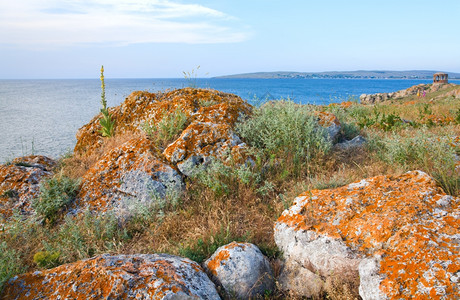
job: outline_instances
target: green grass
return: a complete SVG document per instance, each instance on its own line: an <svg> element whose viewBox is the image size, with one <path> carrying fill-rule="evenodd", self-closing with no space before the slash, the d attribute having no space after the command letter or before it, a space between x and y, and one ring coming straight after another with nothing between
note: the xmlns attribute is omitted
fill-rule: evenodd
<svg viewBox="0 0 460 300"><path fill-rule="evenodd" d="M35 210L37 214L44 222L52 224L59 218L59 214L70 204L76 195L79 187L79 181L63 176L57 176L43 181L40 185L40 196L32 201L32 206Z"/></svg>
<svg viewBox="0 0 460 300"><path fill-rule="evenodd" d="M162 117L160 121L156 122L152 120L148 122L143 125L143 129L149 137L155 144L160 150L166 148L170 143L174 141L183 130L186 126L188 121L186 114L183 112L180 106L176 108L176 109Z"/></svg>

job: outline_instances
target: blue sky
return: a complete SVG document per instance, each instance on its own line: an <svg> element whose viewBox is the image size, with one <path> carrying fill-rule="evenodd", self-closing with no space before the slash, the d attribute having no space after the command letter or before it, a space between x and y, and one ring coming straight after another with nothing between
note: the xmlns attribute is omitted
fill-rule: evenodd
<svg viewBox="0 0 460 300"><path fill-rule="evenodd" d="M431 70L460 72L460 0L431 1L421 0L346 0L283 0L44 0L15 0L0 2L0 78L98 78L100 65L104 64L107 78L153 78L182 77L182 71L190 71L200 65L199 77L262 71L300 71L311 72L340 70Z"/></svg>

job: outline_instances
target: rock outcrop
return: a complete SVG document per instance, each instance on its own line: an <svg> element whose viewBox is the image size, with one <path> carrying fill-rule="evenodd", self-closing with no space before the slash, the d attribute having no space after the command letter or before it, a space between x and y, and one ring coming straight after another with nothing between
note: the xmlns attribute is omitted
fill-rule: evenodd
<svg viewBox="0 0 460 300"><path fill-rule="evenodd" d="M114 256L104 255L42 271L37 271L16 276L6 284L1 299L211 299L220 299L214 285L199 265L191 260L164 254L139 254L137 255L118 255Z"/></svg>
<svg viewBox="0 0 460 300"><path fill-rule="evenodd" d="M44 178L52 175L52 171L56 164L54 160L44 156L34 156L28 156L16 158L11 163L4 165L0 165L0 218L8 218L12 215L13 210L17 210L22 214L27 214L32 211L31 204L31 200L39 195L40 181Z"/></svg>
<svg viewBox="0 0 460 300"><path fill-rule="evenodd" d="M163 93L134 92L119 106L109 109L110 114L115 122L115 135L120 135L129 132L142 132L142 127L146 124L157 123L166 116L178 110L186 115L188 124L195 122L208 122L216 124L224 123L231 126L234 124L239 117L250 112L250 106L238 96L207 89L199 89L185 88ZM99 148L103 142L100 133L101 128L99 122L100 114L92 119L89 123L80 128L77 134L77 143L75 147L74 152L78 154L89 154Z"/></svg>
<svg viewBox="0 0 460 300"><path fill-rule="evenodd" d="M460 86L453 84L441 84L421 84L413 86L407 89L394 92L387 93L367 94L362 94L360 97L360 102L363 104L371 104L378 103L390 100L400 99L406 97L416 95L418 93L422 94L423 92L430 93L438 92L438 91L455 87L455 89L451 91L446 92L443 96L452 96L460 98Z"/></svg>
<svg viewBox="0 0 460 300"><path fill-rule="evenodd" d="M180 194L184 188L184 184L181 175L171 166L154 155L151 142L145 138L134 138L104 155L83 177L80 191L76 203L79 209L88 209L101 213L107 211L115 212L119 216L128 217L133 209L142 205L149 206L160 206L168 204L163 202L169 200L172 196Z"/></svg>
<svg viewBox="0 0 460 300"><path fill-rule="evenodd" d="M205 269L217 280L219 284L223 286L228 295L242 299L247 299L254 298L258 296L263 296L265 292L269 292L273 291L275 284L272 270L268 261L255 245L247 243L239 243L233 242L229 244L221 247L208 259L204 263Z"/></svg>
<svg viewBox="0 0 460 300"><path fill-rule="evenodd" d="M178 169L186 176L190 176L194 175L200 166L205 166L210 163L213 159L218 158L224 159L233 153L238 153L247 147L233 131L230 125L221 123L201 122L196 121L189 125L183 132L178 139L168 146L164 151L164 155L171 163L176 164Z"/></svg>
<svg viewBox="0 0 460 300"><path fill-rule="evenodd" d="M251 113L251 106L237 96L212 90L186 88L164 93L133 92L121 105L109 110L116 123L114 135L129 134L133 136L132 140L104 154L100 160L84 175L81 190L77 198L78 208L87 208L99 212L110 210L122 215L129 215L130 207L136 207L139 203L149 205L153 202L163 201L167 195L178 194L184 189L182 176L192 176L198 167L205 166L214 159L226 159L230 154L243 160L246 146L233 131L233 127L237 120ZM184 129L179 132L179 136L168 145L159 146L155 140L148 138L142 128L147 124L157 124L172 114L180 114L184 119ZM80 129L77 135L77 144L74 151L80 155L90 155L102 147L99 120L100 116L96 116L91 122Z"/></svg>
<svg viewBox="0 0 460 300"><path fill-rule="evenodd" d="M420 171L412 171L400 176L379 176L363 180L333 190L312 190L299 196L292 207L284 212L275 225L275 241L284 254L287 266L281 281L282 287L309 296L320 290L325 279L332 274L354 274L355 278L360 280L359 293L363 299L407 299L411 298L442 299L454 299L460 296L459 280L460 270L459 232L460 224L460 199L445 194L432 178ZM305 280L294 277L295 274L305 274Z"/></svg>

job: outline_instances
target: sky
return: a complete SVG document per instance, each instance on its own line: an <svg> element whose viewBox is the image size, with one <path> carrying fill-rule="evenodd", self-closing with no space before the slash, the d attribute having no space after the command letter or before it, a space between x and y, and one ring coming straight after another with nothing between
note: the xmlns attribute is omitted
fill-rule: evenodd
<svg viewBox="0 0 460 300"><path fill-rule="evenodd" d="M16 0L12 1L2 0L0 4L0 79L63 78L99 78L100 65L104 65L106 78L181 78L184 72L195 72L199 78L251 72L290 71L306 72L372 70L427 70L460 72L460 0L427 0L265 0Z"/></svg>

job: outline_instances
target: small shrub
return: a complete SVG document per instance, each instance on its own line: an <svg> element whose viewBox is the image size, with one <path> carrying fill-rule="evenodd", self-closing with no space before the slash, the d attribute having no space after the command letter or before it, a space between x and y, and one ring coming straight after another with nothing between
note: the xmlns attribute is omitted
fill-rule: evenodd
<svg viewBox="0 0 460 300"><path fill-rule="evenodd" d="M365 114L363 110L359 111L360 113L355 115L357 118L357 124L361 129L365 128L376 127L385 131L389 131L393 130L398 127L400 127L403 123L402 119L397 115L393 113L386 114L385 112L382 113L378 107L374 107L372 114Z"/></svg>
<svg viewBox="0 0 460 300"><path fill-rule="evenodd" d="M57 220L59 212L68 206L76 195L79 185L79 181L63 176L58 176L46 180L40 184L40 196L32 201L32 206L40 217L46 222L53 224Z"/></svg>
<svg viewBox="0 0 460 300"><path fill-rule="evenodd" d="M431 108L429 104L428 103L424 103L418 108L419 110L419 117L421 120L426 116L431 115L433 113Z"/></svg>
<svg viewBox="0 0 460 300"><path fill-rule="evenodd" d="M34 262L41 268L51 268L59 265L59 263L60 253L56 251L54 252L44 251L40 251L36 253L35 254L33 258Z"/></svg>
<svg viewBox="0 0 460 300"><path fill-rule="evenodd" d="M180 106L175 109L175 110L163 117L160 121L156 123L152 121L143 125L143 129L152 141L161 149L163 149L177 138L179 134L183 131L186 126L187 122L187 116L182 110Z"/></svg>
<svg viewBox="0 0 460 300"><path fill-rule="evenodd" d="M460 124L460 107L455 113L455 122L458 124Z"/></svg>
<svg viewBox="0 0 460 300"><path fill-rule="evenodd" d="M406 136L394 133L392 135L384 137L373 137L373 144L377 151L377 155L384 161L391 165L398 165L406 170L415 169L419 169L424 171L434 177L447 193L457 196L460 185L460 177L456 171L458 146L452 143L453 136L449 135L441 135L430 133L425 129L416 132L412 134L405 131Z"/></svg>
<svg viewBox="0 0 460 300"><path fill-rule="evenodd" d="M216 197L228 194L230 192L230 188L228 184L228 179L233 169L228 166L224 165L220 160L216 160L205 166L201 166L194 175L190 176L193 180L207 188L211 189Z"/></svg>
<svg viewBox="0 0 460 300"><path fill-rule="evenodd" d="M21 273L25 271L25 267L23 266L22 261L19 255L15 250L10 248L5 241L0 243L0 292L1 292L6 281L10 279L13 276Z"/></svg>
<svg viewBox="0 0 460 300"><path fill-rule="evenodd" d="M207 239L200 238L191 244L187 246L183 246L179 248L179 254L199 263L201 263L208 258L220 247L234 241L238 242L245 241L249 238L244 236L242 237L233 236L229 229L230 228L221 228L220 230Z"/></svg>
<svg viewBox="0 0 460 300"><path fill-rule="evenodd" d="M44 248L50 253L60 253L59 260L63 263L67 263L91 257L98 254L110 252L119 252L123 242L130 240L132 236L125 227L120 226L119 221L115 215L110 213L100 216L94 216L90 211L86 211L81 219L66 217L64 222L54 235L42 243Z"/></svg>
<svg viewBox="0 0 460 300"><path fill-rule="evenodd" d="M269 102L254 110L253 116L247 120L241 122L237 124L236 129L240 136L251 146L261 150L268 157L275 155L279 157L293 156L293 159L296 165L302 166L310 159L321 153L325 153L329 151L331 147L331 143L324 128L319 126L311 108L307 106L298 105L291 101L281 101Z"/></svg>

